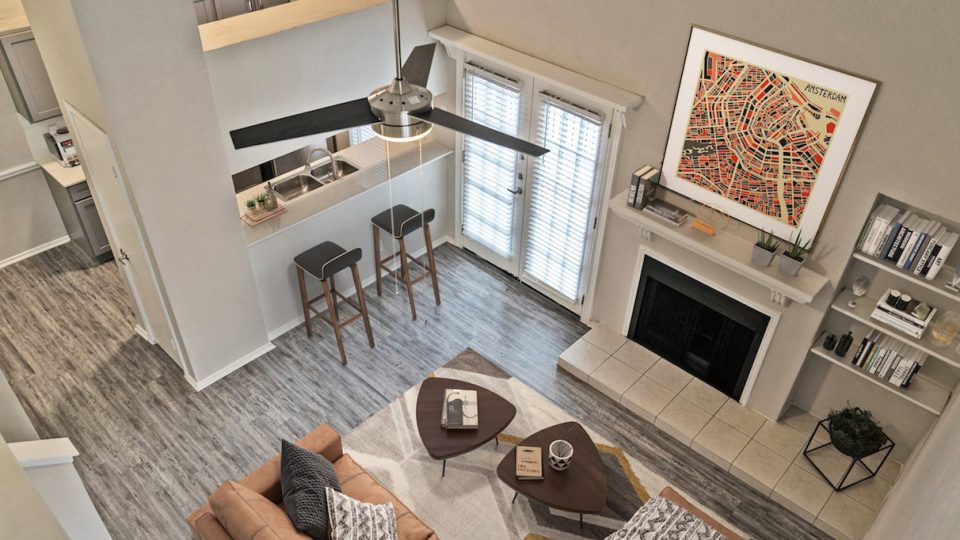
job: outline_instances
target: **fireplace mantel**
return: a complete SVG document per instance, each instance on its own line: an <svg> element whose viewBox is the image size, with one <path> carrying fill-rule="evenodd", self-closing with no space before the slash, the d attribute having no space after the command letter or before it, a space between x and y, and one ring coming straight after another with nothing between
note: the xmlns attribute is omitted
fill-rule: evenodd
<svg viewBox="0 0 960 540"><path fill-rule="evenodd" d="M805 267L802 268L797 276L785 276L778 271L775 264L765 268L760 268L750 263L753 244L749 241L724 231L719 231L713 236L708 236L697 231L687 224L677 227L667 224L636 209L626 206L627 192L625 191L614 196L608 204L613 213L637 226L645 240L650 241L654 235L662 238L698 255L728 267L747 278L770 290L770 301L784 307L789 299L807 305L828 284L828 278Z"/></svg>

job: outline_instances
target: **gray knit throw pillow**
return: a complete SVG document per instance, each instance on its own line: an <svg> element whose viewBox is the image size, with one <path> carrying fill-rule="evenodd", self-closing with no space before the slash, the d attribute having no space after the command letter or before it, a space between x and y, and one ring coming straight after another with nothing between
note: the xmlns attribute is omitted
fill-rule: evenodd
<svg viewBox="0 0 960 540"><path fill-rule="evenodd" d="M337 492L341 491L338 478L331 462L322 455L308 451L283 439L281 453L281 486L284 508L296 528L316 539L326 539L328 531L328 514L326 489L331 488Z"/></svg>
<svg viewBox="0 0 960 540"><path fill-rule="evenodd" d="M333 540L397 540L397 521L393 505L389 503L381 504L372 504L359 501L329 488L326 491L328 499L331 535Z"/></svg>

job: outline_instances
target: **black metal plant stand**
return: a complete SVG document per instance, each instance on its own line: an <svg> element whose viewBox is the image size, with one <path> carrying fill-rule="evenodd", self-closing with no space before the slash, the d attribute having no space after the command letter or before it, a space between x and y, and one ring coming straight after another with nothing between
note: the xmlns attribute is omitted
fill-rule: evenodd
<svg viewBox="0 0 960 540"><path fill-rule="evenodd" d="M895 445L893 441L887 438L887 443L876 451L870 454L859 457L848 456L851 460L850 464L847 468L839 482L835 483L821 470L814 460L810 458L809 454L828 446L833 445L832 440L828 440L828 442L812 448L813 439L821 428L827 433L828 439L830 434L827 427L828 419L824 419L819 422L813 432L810 436L804 448L803 455L826 482L837 491L851 487L872 478L876 475L890 455ZM846 483L851 472L858 463L870 474L847 485ZM880 462L875 469L871 469L862 459L875 455L884 451L884 455Z"/></svg>

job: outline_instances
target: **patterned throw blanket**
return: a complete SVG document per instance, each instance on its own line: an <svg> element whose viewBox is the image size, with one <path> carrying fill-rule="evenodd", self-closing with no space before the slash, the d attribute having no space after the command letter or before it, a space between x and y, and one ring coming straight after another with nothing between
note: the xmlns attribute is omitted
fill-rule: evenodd
<svg viewBox="0 0 960 540"><path fill-rule="evenodd" d="M667 499L660 497L655 497L644 504L625 525L622 529L608 536L606 540L726 540L725 536L714 529L699 518Z"/></svg>

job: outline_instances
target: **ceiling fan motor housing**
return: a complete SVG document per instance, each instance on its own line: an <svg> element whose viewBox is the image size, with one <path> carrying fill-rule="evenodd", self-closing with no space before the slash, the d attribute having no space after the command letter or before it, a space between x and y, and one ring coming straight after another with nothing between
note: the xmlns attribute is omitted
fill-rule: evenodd
<svg viewBox="0 0 960 540"><path fill-rule="evenodd" d="M371 93L368 98L372 112L380 118L381 122L371 126L376 133L385 139L408 140L419 138L427 134L433 125L412 115L416 113L432 109L433 95L427 88L413 84L403 79L394 79L389 85L378 88Z"/></svg>

